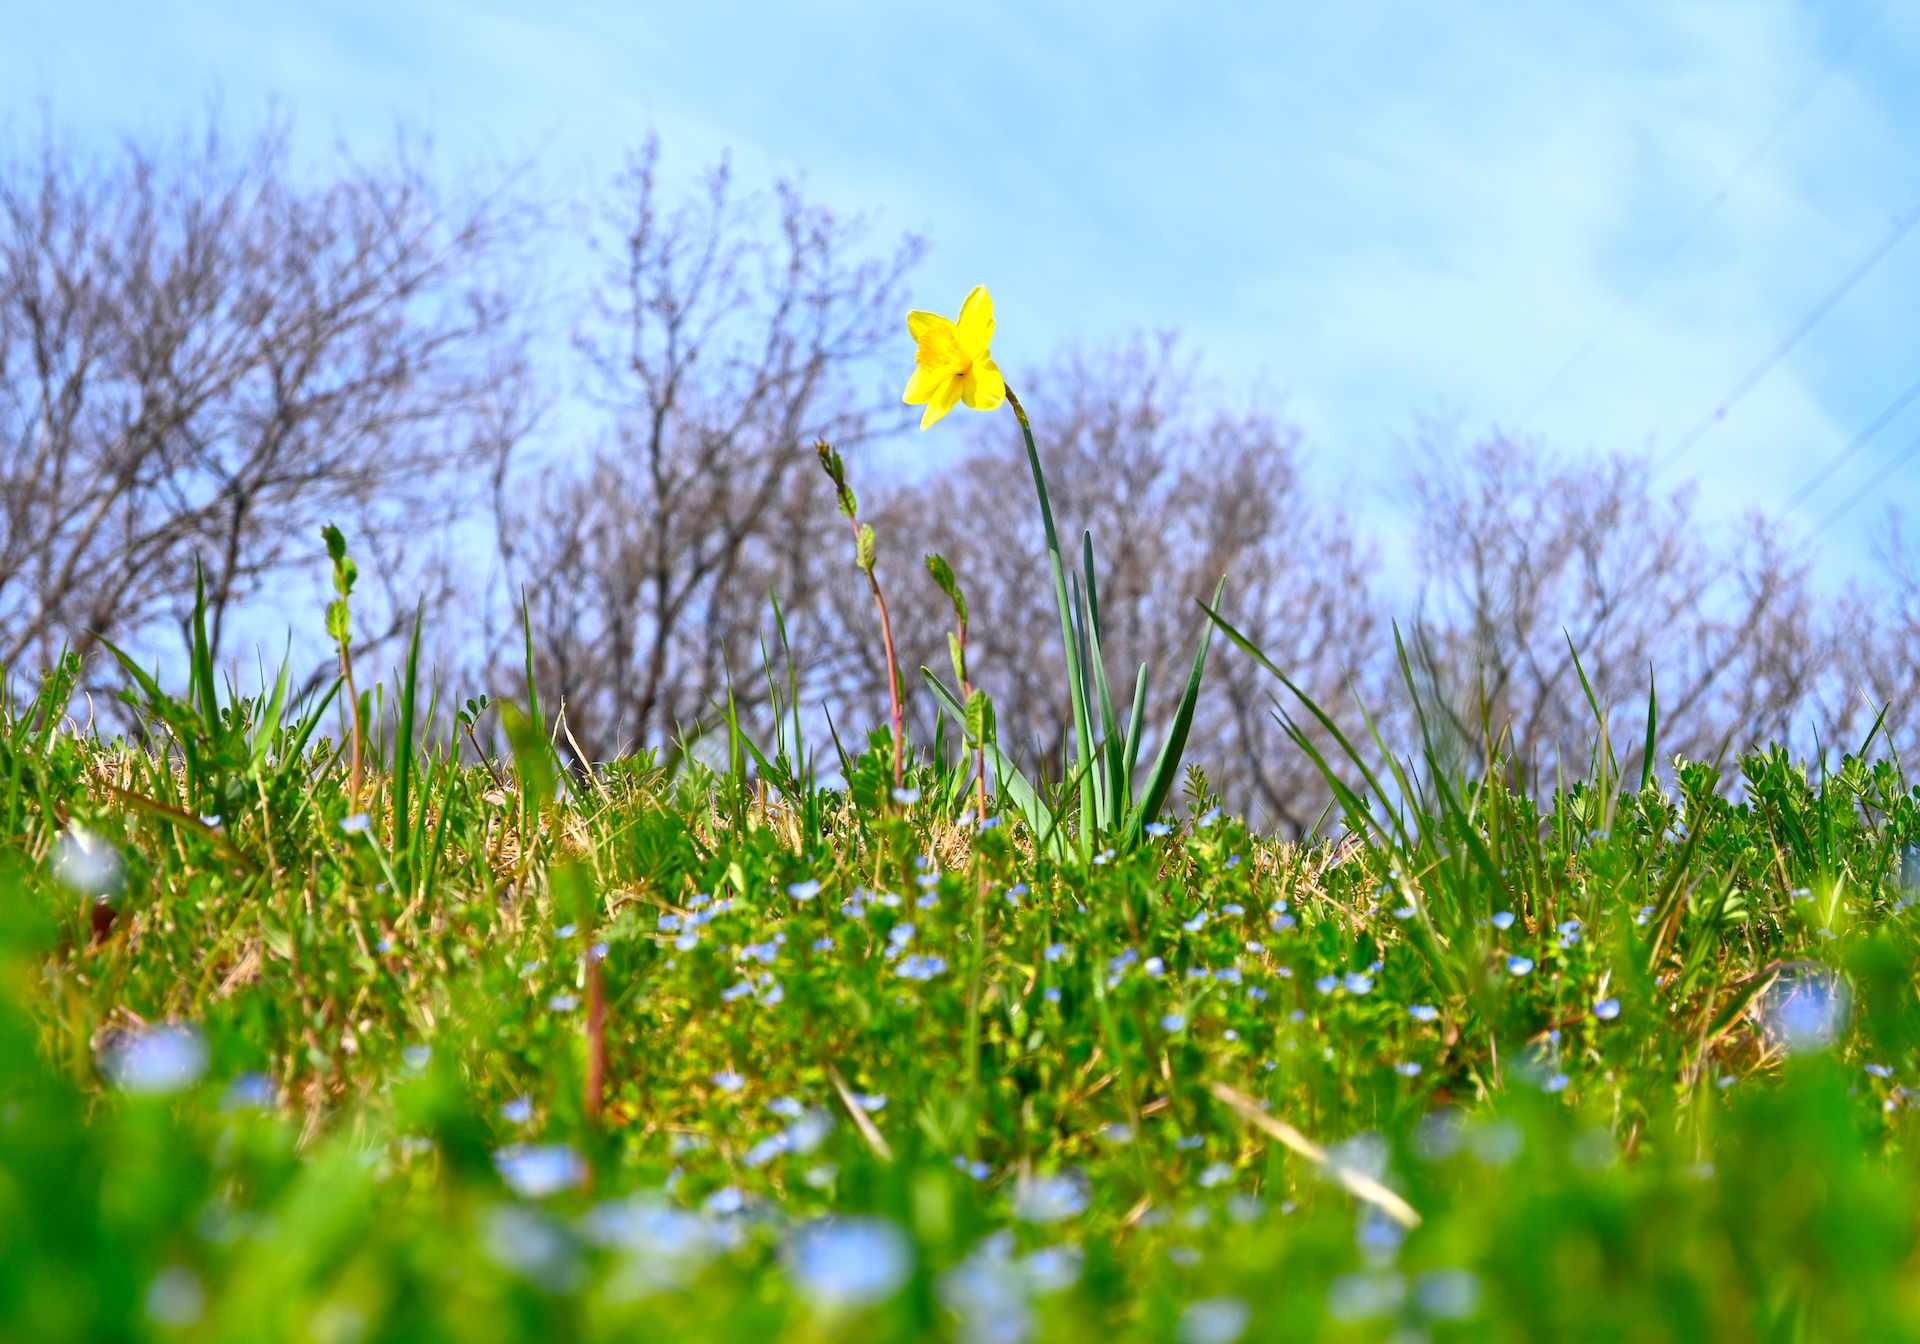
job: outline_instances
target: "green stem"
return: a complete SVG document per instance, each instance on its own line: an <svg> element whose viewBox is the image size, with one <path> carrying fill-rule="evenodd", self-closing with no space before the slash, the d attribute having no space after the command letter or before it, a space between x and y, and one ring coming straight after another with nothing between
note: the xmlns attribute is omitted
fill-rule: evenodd
<svg viewBox="0 0 1920 1344"><path fill-rule="evenodd" d="M1023 433L1039 500L1058 608L1070 690L1078 756L1085 758L1092 750L1093 737L1082 677L1064 568L1044 477L1029 419L1011 388L1006 388L1006 397L1018 420ZM1090 864L1093 851L1093 787L1090 772L1082 772L1080 786L1081 847L1083 859Z"/></svg>

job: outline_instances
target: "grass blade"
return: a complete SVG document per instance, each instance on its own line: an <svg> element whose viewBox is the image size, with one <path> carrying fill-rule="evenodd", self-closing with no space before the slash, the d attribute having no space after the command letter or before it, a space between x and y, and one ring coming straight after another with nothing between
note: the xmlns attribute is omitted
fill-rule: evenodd
<svg viewBox="0 0 1920 1344"><path fill-rule="evenodd" d="M1191 726L1210 645L1212 628L1210 623L1203 631L1186 686L1175 714L1168 727L1129 828L1129 839L1137 841L1143 827L1157 816L1171 790ZM1224 590L1224 576L1216 586L1212 607L1201 604L1210 614L1218 605Z"/></svg>

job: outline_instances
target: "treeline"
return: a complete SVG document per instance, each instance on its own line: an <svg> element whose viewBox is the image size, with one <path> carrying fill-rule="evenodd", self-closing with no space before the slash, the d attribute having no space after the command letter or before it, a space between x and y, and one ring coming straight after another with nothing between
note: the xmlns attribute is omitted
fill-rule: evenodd
<svg viewBox="0 0 1920 1344"><path fill-rule="evenodd" d="M202 572L219 656L252 664L240 633L280 625L326 567L319 527L340 524L361 562L356 657L384 659L424 605L447 683L516 693L526 664L526 620L540 695L595 760L699 737L729 690L751 722L769 710L763 656L794 661L806 710L826 712L848 745L886 713L886 669L870 596L812 446L824 437L849 456L893 617L917 741L930 741L932 708L916 669L944 669L951 610L920 564L934 550L949 559L971 603L970 669L995 699L1002 745L1025 761L1060 761L1069 719L1055 614L1024 457L1010 416L970 419L960 462L911 481L863 470L863 448L903 429L906 287L922 244L877 240L868 220L831 211L790 183L744 192L720 164L684 193L663 183L657 145L644 145L591 211L544 208L505 179L488 191L451 193L406 144L378 163L303 170L279 128L238 144L218 134L91 155L49 133L10 150L0 175L0 649L16 683L67 647L155 643L182 620ZM1712 759L1776 739L1810 752L1854 749L1886 705L1885 747L1911 747L1920 649L1920 555L1889 525L1880 580L1834 592L1814 585L1810 546L1781 520L1754 513L1730 528L1700 518L1691 488L1661 486L1644 457L1559 455L1532 441L1421 430L1391 494L1395 575L1415 581L1411 601L1386 596L1381 546L1343 502L1307 480L1302 434L1280 414L1232 407L1175 338L1131 335L1010 374L1031 411L1065 539L1095 534L1110 678L1129 687L1140 661L1154 667L1153 699L1171 701L1204 620L1195 602L1226 576L1226 614L1351 735L1411 753L1423 732L1470 770L1491 737L1532 778L1584 775L1595 701L1625 716L1614 747L1635 772L1650 680L1658 686L1662 752ZM1271 679L1219 640L1188 751L1233 805L1299 834L1324 812L1325 787L1276 719ZM542 257L590 257L584 284L543 284Z"/></svg>

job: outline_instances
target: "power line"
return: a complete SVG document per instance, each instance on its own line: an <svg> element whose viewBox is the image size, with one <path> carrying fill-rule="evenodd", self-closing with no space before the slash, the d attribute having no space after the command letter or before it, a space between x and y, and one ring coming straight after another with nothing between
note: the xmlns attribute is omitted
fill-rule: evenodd
<svg viewBox="0 0 1920 1344"><path fill-rule="evenodd" d="M1699 231L1727 201L1736 185L1752 170L1834 74L1838 63L1876 23L1892 0L1885 0L1828 56L1821 69L1687 224L1632 290L1612 310L1584 340L1517 420L1515 429L1524 429L1567 383L1615 325L1640 300Z"/></svg>
<svg viewBox="0 0 1920 1344"><path fill-rule="evenodd" d="M1774 348L1746 373L1708 414L1682 437L1665 460L1656 465L1656 473L1666 471L1688 452L1776 365L1865 277L1920 220L1920 208L1896 217L1891 230Z"/></svg>
<svg viewBox="0 0 1920 1344"><path fill-rule="evenodd" d="M1893 400L1877 417L1864 428L1839 452L1810 477L1783 505L1783 511L1791 511L1806 500L1900 412L1920 394L1920 380L1916 380Z"/></svg>
<svg viewBox="0 0 1920 1344"><path fill-rule="evenodd" d="M1878 472L1844 501L1822 518L1814 530L1816 535L1823 533L1834 523L1879 487L1902 466L1920 451L1920 437L1916 437Z"/></svg>

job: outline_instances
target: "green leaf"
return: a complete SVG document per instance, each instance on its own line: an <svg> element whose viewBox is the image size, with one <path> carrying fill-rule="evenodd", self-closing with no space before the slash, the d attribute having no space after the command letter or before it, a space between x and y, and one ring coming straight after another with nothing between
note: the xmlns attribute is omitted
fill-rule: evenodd
<svg viewBox="0 0 1920 1344"><path fill-rule="evenodd" d="M1210 645L1213 626L1209 623L1204 632L1191 669L1189 679L1173 719L1169 725L1129 828L1129 838L1137 840L1143 826L1158 815L1175 780L1191 725ZM1218 582L1209 613L1217 608L1224 590L1225 577Z"/></svg>
<svg viewBox="0 0 1920 1344"><path fill-rule="evenodd" d="M862 571L870 574L874 568L876 556L876 541L874 531L870 525L862 524L857 534L856 549L856 565Z"/></svg>
<svg viewBox="0 0 1920 1344"><path fill-rule="evenodd" d="M1034 787L993 741L983 743L983 750L995 792L1003 792L1026 821L1036 840L1056 859L1064 857L1056 832L1056 819ZM923 679L948 711L964 721L967 707L928 669L922 666Z"/></svg>
<svg viewBox="0 0 1920 1344"><path fill-rule="evenodd" d="M399 865L410 864L411 836L411 796L415 773L415 718L422 611L417 609L412 641L406 666L399 709L400 715L393 770L393 795L392 850Z"/></svg>
<svg viewBox="0 0 1920 1344"><path fill-rule="evenodd" d="M1081 670L1064 566L1043 472L1029 420L1018 400L1009 388L1008 401L1021 427L1040 505L1061 630L1076 736L1085 751L1092 740L1089 709L1081 679ZM1086 771L1078 774L1083 824L1082 852L1090 857L1092 838L1084 823L1093 815L1093 787Z"/></svg>
<svg viewBox="0 0 1920 1344"><path fill-rule="evenodd" d="M983 690L975 689L968 697L965 708L965 719L967 734L975 745L984 745L992 735L993 717L991 702Z"/></svg>
<svg viewBox="0 0 1920 1344"><path fill-rule="evenodd" d="M1640 790L1644 791L1652 780L1655 760L1657 719L1657 690L1651 666L1650 668L1648 711L1640 785Z"/></svg>
<svg viewBox="0 0 1920 1344"><path fill-rule="evenodd" d="M924 560L930 575L936 584L952 603L959 623L963 626L967 623L967 607L964 595L948 562L939 554L928 554Z"/></svg>
<svg viewBox="0 0 1920 1344"><path fill-rule="evenodd" d="M256 779L260 778L272 745L279 731L284 710L289 677L289 664L284 660L269 700L255 726L249 766L250 772Z"/></svg>

